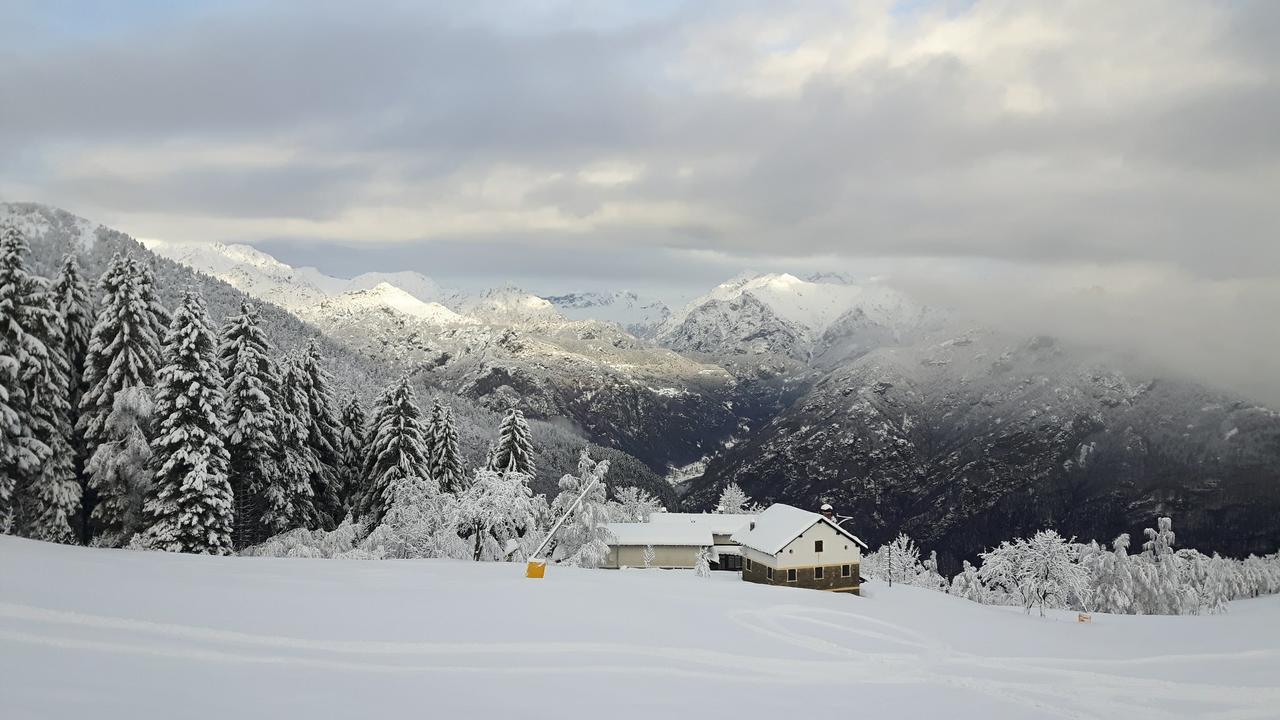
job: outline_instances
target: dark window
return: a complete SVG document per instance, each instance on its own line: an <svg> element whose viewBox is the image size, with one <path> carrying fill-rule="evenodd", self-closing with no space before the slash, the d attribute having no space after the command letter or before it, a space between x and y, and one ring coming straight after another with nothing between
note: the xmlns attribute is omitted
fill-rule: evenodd
<svg viewBox="0 0 1280 720"><path fill-rule="evenodd" d="M814 544L815 548L815 552L823 552L823 540L817 540Z"/></svg>
<svg viewBox="0 0 1280 720"><path fill-rule="evenodd" d="M824 579L824 567L814 567L814 576L816 580Z"/></svg>
<svg viewBox="0 0 1280 720"><path fill-rule="evenodd" d="M745 559L744 562L745 562L745 566L747 570L751 570L753 566L752 565L752 561L749 559Z"/></svg>
<svg viewBox="0 0 1280 720"><path fill-rule="evenodd" d="M851 573L851 566L847 564L841 566L841 577L846 578L850 577Z"/></svg>
<svg viewBox="0 0 1280 720"><path fill-rule="evenodd" d="M773 572L773 568L769 567L766 567L766 575L768 580L773 580L774 573Z"/></svg>
<svg viewBox="0 0 1280 720"><path fill-rule="evenodd" d="M797 569L788 569L787 574L787 582L796 582L797 578Z"/></svg>

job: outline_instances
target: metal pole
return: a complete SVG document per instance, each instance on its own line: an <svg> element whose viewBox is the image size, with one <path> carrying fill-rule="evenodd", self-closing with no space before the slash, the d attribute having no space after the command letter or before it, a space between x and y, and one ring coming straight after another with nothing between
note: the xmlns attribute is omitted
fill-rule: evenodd
<svg viewBox="0 0 1280 720"><path fill-rule="evenodd" d="M571 505L549 531L547 535L531 556L529 559L533 561L538 560L542 551L550 541L554 535L585 497L585 496L594 486L599 480L599 478L593 478L577 497Z"/></svg>

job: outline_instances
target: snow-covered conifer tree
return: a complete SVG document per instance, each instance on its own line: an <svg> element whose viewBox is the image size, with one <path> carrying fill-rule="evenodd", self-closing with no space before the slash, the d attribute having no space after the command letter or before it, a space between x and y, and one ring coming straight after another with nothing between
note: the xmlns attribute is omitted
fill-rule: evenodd
<svg viewBox="0 0 1280 720"><path fill-rule="evenodd" d="M321 527L328 529L335 528L345 514L339 492L338 467L339 463L340 431L334 412L332 395L329 386L329 374L322 368L317 343L313 340L302 357L299 366L301 385L307 401L308 412L303 418L308 424L308 443L317 462L315 466L316 472L311 479L313 497L312 501Z"/></svg>
<svg viewBox="0 0 1280 720"><path fill-rule="evenodd" d="M892 541L882 546L874 553L863 558L862 571L868 576L876 579L905 584L916 584L918 579L925 574L925 568L921 560L920 551L911 539L904 532Z"/></svg>
<svg viewBox="0 0 1280 720"><path fill-rule="evenodd" d="M730 482L723 490L717 502L716 512L727 514L740 514L754 511L752 500L737 483Z"/></svg>
<svg viewBox="0 0 1280 720"><path fill-rule="evenodd" d="M281 476L279 439L276 432L279 425L279 379L272 359L273 349L259 326L258 314L253 304L244 301L239 315L229 318L224 328L218 354L218 362L225 389L223 413L228 459L228 475L234 497L235 517L232 542L237 549L256 544L287 528L292 505Z"/></svg>
<svg viewBox="0 0 1280 720"><path fill-rule="evenodd" d="M30 274L26 268L27 245L20 232L9 226L0 231L0 339L0 347L9 349L0 360L6 367L1 369L3 401L16 426L8 452L0 451L10 461L0 468L0 531L8 532L14 529L29 537L60 542L74 542L71 520L79 506L80 492L75 478L67 408L68 384L66 360L62 352L64 329L46 280Z"/></svg>
<svg viewBox="0 0 1280 720"><path fill-rule="evenodd" d="M311 479L322 471L309 443L310 426L306 418L308 405L298 362L292 356L283 360L281 371L279 423L277 433L280 443L278 461L280 472L281 493L285 508L264 518L264 524L271 527L277 532L292 528L318 529L322 525L314 507Z"/></svg>
<svg viewBox="0 0 1280 720"><path fill-rule="evenodd" d="M431 449L432 453L432 471L442 491L451 494L457 495L466 489L466 477L464 473L458 433L451 408L446 405L437 405L439 411L438 416L433 408L432 437Z"/></svg>
<svg viewBox="0 0 1280 720"><path fill-rule="evenodd" d="M609 467L609 460L593 461L584 447L580 454L577 475L566 474L559 481L560 492L552 503L552 514L557 517L565 513L571 513L553 541L555 545L553 557L559 562L586 568L596 568L608 555L611 536L605 526L610 520L604 479ZM574 509L570 509L579 496L583 496Z"/></svg>
<svg viewBox="0 0 1280 720"><path fill-rule="evenodd" d="M19 505L22 510L21 533L31 538L71 544L79 540L74 524L80 505L82 490L76 477L75 458L72 441L74 436L69 416L69 378L65 347L63 320L47 282L43 278L31 277L20 311L20 322L44 351L27 354L23 375L35 452L41 456L41 462L23 480Z"/></svg>
<svg viewBox="0 0 1280 720"><path fill-rule="evenodd" d="M533 457L532 437L527 422L519 409L510 409L500 424L498 439L488 463L489 469L501 472L516 472L530 477L534 476L536 470Z"/></svg>
<svg viewBox="0 0 1280 720"><path fill-rule="evenodd" d="M165 340L162 367L157 374L156 404L157 430L152 442L154 481L144 506L143 546L173 552L231 554L234 514L232 490L227 477L228 457L222 438L222 380L217 364L217 343L202 298L193 291L187 291L176 313L172 316Z"/></svg>
<svg viewBox="0 0 1280 720"><path fill-rule="evenodd" d="M360 505L360 516L372 527L378 526L400 498L433 497L439 490L430 476L420 412L416 404L416 397L409 380L406 376L385 392L379 400L363 470L368 486Z"/></svg>
<svg viewBox="0 0 1280 720"><path fill-rule="evenodd" d="M122 255L115 256L98 284L103 297L91 335L85 361L84 387L78 423L86 445L88 485L85 501L96 545L120 546L128 542L141 521L141 503L150 481L145 468L150 453L148 436L151 425L152 402L150 396L160 352L157 324L160 313L145 289L140 267Z"/></svg>
<svg viewBox="0 0 1280 720"><path fill-rule="evenodd" d="M343 409L341 417L341 432L339 446L339 493L344 515L352 510L364 488L362 480L363 462L368 441L367 420L363 407L356 396L352 395Z"/></svg>
<svg viewBox="0 0 1280 720"><path fill-rule="evenodd" d="M30 403L24 377L31 353L43 350L38 341L22 326L24 305L30 278L25 268L26 242L16 228L6 226L0 229L0 462L0 533L12 532L18 512L18 503L24 479L38 470L42 454L37 452L30 415Z"/></svg>
<svg viewBox="0 0 1280 720"><path fill-rule="evenodd" d="M80 401L85 389L85 365L93 322L92 303L75 254L68 254L64 259L59 275L53 289L56 304L64 324L64 338L62 352L67 361L69 394L68 419L73 430L70 440L74 450L75 473L83 492L88 484L83 470L88 460L82 432L77 428L80 414ZM86 513L81 512L77 520L76 531L82 541L88 542L88 529Z"/></svg>

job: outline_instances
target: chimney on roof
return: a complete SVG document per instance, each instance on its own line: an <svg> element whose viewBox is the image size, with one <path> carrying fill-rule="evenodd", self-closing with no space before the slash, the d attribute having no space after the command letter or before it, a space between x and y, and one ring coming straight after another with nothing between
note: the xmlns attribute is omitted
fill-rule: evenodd
<svg viewBox="0 0 1280 720"><path fill-rule="evenodd" d="M834 510L832 506L828 503L823 503L820 508L820 513L825 517L830 520L834 520Z"/></svg>

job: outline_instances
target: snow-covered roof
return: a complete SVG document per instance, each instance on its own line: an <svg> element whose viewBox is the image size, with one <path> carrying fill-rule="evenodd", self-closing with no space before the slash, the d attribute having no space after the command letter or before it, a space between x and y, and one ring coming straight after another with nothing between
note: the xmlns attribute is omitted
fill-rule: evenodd
<svg viewBox="0 0 1280 720"><path fill-rule="evenodd" d="M713 545L711 530L695 525L656 523L609 523L604 526L614 539L609 543L616 546L623 545L688 546L707 547Z"/></svg>
<svg viewBox="0 0 1280 720"><path fill-rule="evenodd" d="M652 513L650 517L650 523L663 524L687 524L705 529L714 534L732 534L747 526L757 516L750 514L689 513Z"/></svg>
<svg viewBox="0 0 1280 720"><path fill-rule="evenodd" d="M733 534L732 540L740 544L772 555L777 553L789 543L818 522L826 523L864 548L865 544L855 536L821 515L783 504L774 504L754 519L754 525L744 528Z"/></svg>

